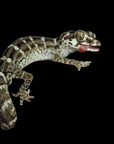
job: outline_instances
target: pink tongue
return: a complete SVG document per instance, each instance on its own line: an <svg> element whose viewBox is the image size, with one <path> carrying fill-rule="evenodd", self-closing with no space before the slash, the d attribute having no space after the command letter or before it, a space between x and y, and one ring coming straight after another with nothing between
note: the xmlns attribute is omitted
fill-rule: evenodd
<svg viewBox="0 0 114 144"><path fill-rule="evenodd" d="M82 44L79 48L79 52L83 52L81 53L86 52L87 48L87 46L83 45Z"/></svg>
<svg viewBox="0 0 114 144"><path fill-rule="evenodd" d="M83 52L82 53L87 51L88 47L90 49L99 49L93 46L88 45L84 45L82 44L79 48L79 52Z"/></svg>

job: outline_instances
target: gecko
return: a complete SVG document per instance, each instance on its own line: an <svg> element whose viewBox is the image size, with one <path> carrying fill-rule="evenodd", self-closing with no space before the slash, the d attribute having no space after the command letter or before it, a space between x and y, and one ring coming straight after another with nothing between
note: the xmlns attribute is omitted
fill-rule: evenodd
<svg viewBox="0 0 114 144"><path fill-rule="evenodd" d="M90 65L91 61L84 61L86 62L66 58L68 55L77 51L82 52L90 51L91 52L97 52L101 49L97 48L101 46L100 40L99 42L96 38L96 36L93 32L89 31L80 30L74 31L76 30L69 30L71 31L63 32L59 37L55 38L50 38L42 36L27 36L19 38L13 42L7 47L2 56L0 59L0 128L4 130L9 130L14 127L15 124L17 120L17 115L16 110L9 94L8 87L12 82L12 78L23 79L24 83L20 86L19 91L17 94L11 94L15 97L20 97L20 105L24 105L23 104L24 99L25 101L29 102L35 97L29 95L30 91L28 88L33 79L33 75L23 70L22 69L28 65L36 61L49 60L54 61L52 62L57 62L70 65L77 67L77 70L80 71L82 67L86 67Z"/></svg>

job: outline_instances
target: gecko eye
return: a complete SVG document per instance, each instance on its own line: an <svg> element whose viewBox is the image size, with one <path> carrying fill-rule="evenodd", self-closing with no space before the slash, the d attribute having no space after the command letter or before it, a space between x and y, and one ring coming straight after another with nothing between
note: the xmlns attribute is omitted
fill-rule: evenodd
<svg viewBox="0 0 114 144"><path fill-rule="evenodd" d="M85 34L82 30L78 30L77 32L76 30L74 37L75 35L75 38L79 41L83 41L84 40Z"/></svg>

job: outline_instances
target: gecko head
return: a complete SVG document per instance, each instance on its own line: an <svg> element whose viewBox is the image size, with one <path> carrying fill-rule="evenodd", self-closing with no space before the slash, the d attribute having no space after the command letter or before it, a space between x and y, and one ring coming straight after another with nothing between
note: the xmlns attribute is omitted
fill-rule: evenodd
<svg viewBox="0 0 114 144"><path fill-rule="evenodd" d="M95 52L99 51L99 48L97 48L101 46L101 43L96 39L96 35L90 31L76 30L78 31L69 31L64 33L60 36L61 44L62 45L66 47L70 52L78 51L80 52L84 52L88 51Z"/></svg>

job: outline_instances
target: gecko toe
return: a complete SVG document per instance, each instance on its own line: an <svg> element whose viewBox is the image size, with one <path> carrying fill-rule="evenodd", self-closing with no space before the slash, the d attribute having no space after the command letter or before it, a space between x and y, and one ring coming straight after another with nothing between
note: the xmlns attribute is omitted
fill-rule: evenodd
<svg viewBox="0 0 114 144"><path fill-rule="evenodd" d="M18 97L19 96L18 92L17 94L13 94L13 93L11 94L15 97Z"/></svg>

